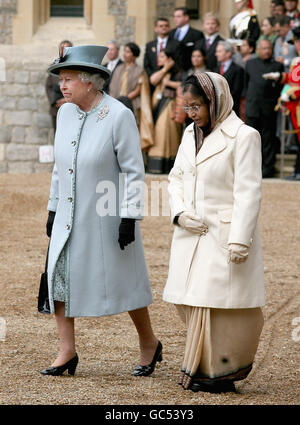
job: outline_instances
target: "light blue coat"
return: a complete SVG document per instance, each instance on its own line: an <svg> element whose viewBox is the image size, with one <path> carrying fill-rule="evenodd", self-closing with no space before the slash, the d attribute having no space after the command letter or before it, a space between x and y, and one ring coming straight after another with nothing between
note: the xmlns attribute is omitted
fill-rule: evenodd
<svg viewBox="0 0 300 425"><path fill-rule="evenodd" d="M144 307L152 303L152 297L142 244L139 222L135 223L135 242L129 244L123 252L118 245L118 232L121 218L135 218L139 220L143 218L143 196L144 168L138 131L133 113L121 103L104 93L100 104L88 113L81 111L76 105L67 103L61 107L58 113L54 152L55 158L48 207L48 211L56 211L50 245L48 267L49 294L51 311L54 312L53 291L53 274L59 256L68 240L67 273L68 298L66 302L66 316L70 317L111 315ZM123 191L120 183L120 173L126 173L126 178Z"/></svg>

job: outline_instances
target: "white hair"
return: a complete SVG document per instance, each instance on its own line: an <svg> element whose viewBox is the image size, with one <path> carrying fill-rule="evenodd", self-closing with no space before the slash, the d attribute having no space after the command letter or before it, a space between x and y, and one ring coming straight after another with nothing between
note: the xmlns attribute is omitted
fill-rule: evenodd
<svg viewBox="0 0 300 425"><path fill-rule="evenodd" d="M224 41L220 41L219 40L218 45L222 46L225 50L226 52L230 52L233 56L234 52L234 49L232 45L229 41L225 40Z"/></svg>
<svg viewBox="0 0 300 425"><path fill-rule="evenodd" d="M86 72L82 72L78 74L78 76L82 82L87 83L91 82L94 88L99 91L103 89L105 83L105 79L99 74L93 74Z"/></svg>
<svg viewBox="0 0 300 425"><path fill-rule="evenodd" d="M109 44L113 44L119 51L120 48L119 43L115 40L110 40L108 41L107 42L107 46Z"/></svg>

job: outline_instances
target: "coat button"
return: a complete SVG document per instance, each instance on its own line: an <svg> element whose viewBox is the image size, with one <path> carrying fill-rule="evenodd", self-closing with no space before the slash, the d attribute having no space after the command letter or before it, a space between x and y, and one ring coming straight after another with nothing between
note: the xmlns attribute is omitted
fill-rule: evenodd
<svg viewBox="0 0 300 425"><path fill-rule="evenodd" d="M70 169L68 170L70 175L71 174L73 173L73 169Z"/></svg>
<svg viewBox="0 0 300 425"><path fill-rule="evenodd" d="M68 197L68 201L71 202L73 201L73 198L72 197Z"/></svg>
<svg viewBox="0 0 300 425"><path fill-rule="evenodd" d="M67 226L66 224L66 229L69 230L70 230L71 226L68 224Z"/></svg>
<svg viewBox="0 0 300 425"><path fill-rule="evenodd" d="M76 145L76 141L72 141L71 143L74 147Z"/></svg>

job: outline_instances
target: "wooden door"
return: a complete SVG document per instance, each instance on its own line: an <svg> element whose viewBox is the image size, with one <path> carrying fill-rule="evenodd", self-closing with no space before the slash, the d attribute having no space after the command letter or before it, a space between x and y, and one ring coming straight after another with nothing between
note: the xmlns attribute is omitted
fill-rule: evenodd
<svg viewBox="0 0 300 425"><path fill-rule="evenodd" d="M84 0L51 0L51 16L55 17L59 16L72 17L83 17L84 7Z"/></svg>

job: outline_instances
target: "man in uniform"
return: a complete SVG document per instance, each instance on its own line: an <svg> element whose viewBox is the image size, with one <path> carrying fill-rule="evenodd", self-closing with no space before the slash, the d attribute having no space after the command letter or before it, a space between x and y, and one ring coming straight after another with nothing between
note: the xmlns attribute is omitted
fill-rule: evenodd
<svg viewBox="0 0 300 425"><path fill-rule="evenodd" d="M300 181L300 27L296 27L293 31L293 38L289 43L293 43L296 49L298 56L293 59L289 73L284 73L274 72L264 74L263 78L278 81L281 79L281 83L286 85L282 91L280 100L287 109L288 109L294 130L298 130L297 136L298 138L298 151L294 168L294 172L289 176L285 178L288 180L293 180Z"/></svg>
<svg viewBox="0 0 300 425"><path fill-rule="evenodd" d="M293 28L297 28L300 24L300 13L298 9L298 0L285 0L286 15L290 18L290 26Z"/></svg>
<svg viewBox="0 0 300 425"><path fill-rule="evenodd" d="M241 42L241 40L246 39L256 42L259 37L260 33L260 29L256 13L253 9L252 0L235 0L235 5L238 11L236 15L232 17L229 24L230 36L231 39Z"/></svg>

